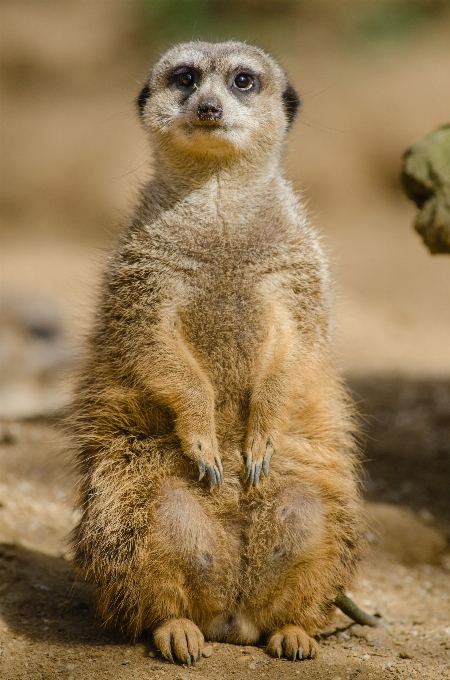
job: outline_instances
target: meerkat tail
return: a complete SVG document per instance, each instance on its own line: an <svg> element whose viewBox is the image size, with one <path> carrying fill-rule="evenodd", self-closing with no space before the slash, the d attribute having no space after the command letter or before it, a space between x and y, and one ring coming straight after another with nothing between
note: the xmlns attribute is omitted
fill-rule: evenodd
<svg viewBox="0 0 450 680"><path fill-rule="evenodd" d="M343 613L360 625L367 625L373 627L379 626L381 622L380 620L380 616L370 615L361 609L347 596L342 592L340 592L334 602L335 606L339 608Z"/></svg>

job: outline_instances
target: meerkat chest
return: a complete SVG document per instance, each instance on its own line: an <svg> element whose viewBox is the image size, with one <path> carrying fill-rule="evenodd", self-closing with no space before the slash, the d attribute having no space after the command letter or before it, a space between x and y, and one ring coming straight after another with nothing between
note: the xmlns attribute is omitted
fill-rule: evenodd
<svg viewBox="0 0 450 680"><path fill-rule="evenodd" d="M231 367L249 365L263 335L262 310L263 303L259 295L257 282L245 269L245 265L237 255L222 252L221 256L215 258L199 267L190 282L187 303L181 313L181 321L188 339L219 370L225 366Z"/></svg>

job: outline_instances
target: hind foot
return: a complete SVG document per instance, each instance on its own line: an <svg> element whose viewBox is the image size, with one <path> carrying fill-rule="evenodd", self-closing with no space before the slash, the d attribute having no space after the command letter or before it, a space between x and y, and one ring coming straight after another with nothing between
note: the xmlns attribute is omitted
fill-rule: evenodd
<svg viewBox="0 0 450 680"><path fill-rule="evenodd" d="M164 658L172 662L178 661L183 664L190 666L200 659L204 651L209 652L205 648L204 637L198 627L191 620L180 618L174 618L164 621L154 632L154 641L156 646Z"/></svg>
<svg viewBox="0 0 450 680"><path fill-rule="evenodd" d="M293 661L305 659L315 659L318 655L318 645L316 641L307 635L307 634L301 627L293 625L286 625L281 628L274 631L269 637L266 651L273 656L279 658L284 657Z"/></svg>

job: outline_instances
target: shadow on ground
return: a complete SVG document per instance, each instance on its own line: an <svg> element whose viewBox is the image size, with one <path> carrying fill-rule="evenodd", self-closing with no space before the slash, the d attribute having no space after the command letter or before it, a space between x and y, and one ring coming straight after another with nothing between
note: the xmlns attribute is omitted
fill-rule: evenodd
<svg viewBox="0 0 450 680"><path fill-rule="evenodd" d="M76 581L71 564L67 559L50 555L14 544L0 543L0 573L2 584L2 592L0 600L0 613L7 626L17 635L24 636L32 640L58 644L72 642L99 644L118 641L121 639L109 631L105 631L95 617L90 589L86 584Z"/></svg>
<svg viewBox="0 0 450 680"><path fill-rule="evenodd" d="M367 377L349 381L351 388L361 414L365 457L365 495L368 500L380 501L409 506L421 515L425 522L435 521L450 539L450 379L416 379L381 377Z"/></svg>

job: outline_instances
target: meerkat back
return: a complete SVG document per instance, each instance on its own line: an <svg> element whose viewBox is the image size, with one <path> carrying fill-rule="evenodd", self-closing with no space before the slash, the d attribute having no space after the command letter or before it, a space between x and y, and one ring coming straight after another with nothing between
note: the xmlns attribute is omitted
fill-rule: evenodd
<svg viewBox="0 0 450 680"><path fill-rule="evenodd" d="M283 141L300 101L279 65L260 49L236 42L214 43L195 42L174 47L154 66L138 99L139 115L154 147L154 178L142 191L138 205L106 267L101 300L78 393L74 420L80 477L79 502L81 517L72 537L78 570L95 583L97 607L102 617L134 639L147 628L164 658L190 664L201 657L205 639L249 644L265 641L269 653L294 659L315 658L318 645L310 635L328 620L336 595L351 582L363 546L351 409L335 370L329 332L331 301L326 260L302 207L279 167Z"/></svg>

